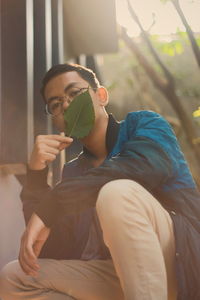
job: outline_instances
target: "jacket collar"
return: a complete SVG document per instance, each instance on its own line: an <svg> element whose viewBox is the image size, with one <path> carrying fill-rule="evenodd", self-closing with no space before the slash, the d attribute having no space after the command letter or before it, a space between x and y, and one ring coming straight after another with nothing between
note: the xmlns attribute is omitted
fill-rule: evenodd
<svg viewBox="0 0 200 300"><path fill-rule="evenodd" d="M110 153L115 145L117 140L120 127L120 123L116 121L116 120L112 114L109 114L109 118L107 130L106 135L106 146L108 154Z"/></svg>

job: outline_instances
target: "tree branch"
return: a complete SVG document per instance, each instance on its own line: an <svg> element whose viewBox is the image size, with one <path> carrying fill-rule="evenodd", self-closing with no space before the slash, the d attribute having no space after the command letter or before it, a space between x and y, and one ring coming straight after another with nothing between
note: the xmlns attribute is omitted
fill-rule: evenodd
<svg viewBox="0 0 200 300"><path fill-rule="evenodd" d="M133 51L139 62L143 67L153 82L155 86L161 90L163 90L167 89L167 81L162 78L154 69L150 64L144 55L142 54L137 45L127 34L125 29L123 28L122 27L121 37L131 50Z"/></svg>
<svg viewBox="0 0 200 300"><path fill-rule="evenodd" d="M129 48L135 55L142 67L143 67L157 89L158 89L162 92L169 102L173 108L180 120L183 128L186 134L189 143L192 147L198 160L200 159L200 144L194 144L194 140L198 137L197 131L193 124L193 123L188 113L184 108L179 98L176 94L174 86L169 86L167 80L163 80L150 64L137 46L135 42L129 37L124 29L122 29L121 37Z"/></svg>
<svg viewBox="0 0 200 300"><path fill-rule="evenodd" d="M156 51L153 47L150 40L148 35L146 31L144 29L138 17L132 7L129 0L127 0L128 8L131 15L133 19L139 27L141 31L142 35L142 36L148 47L150 51L154 58L161 68L165 75L168 81L168 85L175 87L174 86L174 80L172 75L165 65L164 65Z"/></svg>
<svg viewBox="0 0 200 300"><path fill-rule="evenodd" d="M180 6L179 0L171 0L171 1L180 17L186 29L189 39L190 40L193 51L198 65L200 68L200 50L195 39L193 32L191 29L191 28L186 19Z"/></svg>

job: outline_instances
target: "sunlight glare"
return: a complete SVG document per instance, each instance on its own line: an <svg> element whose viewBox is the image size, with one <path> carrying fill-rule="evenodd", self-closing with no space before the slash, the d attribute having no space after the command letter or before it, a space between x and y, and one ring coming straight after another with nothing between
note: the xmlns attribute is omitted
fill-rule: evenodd
<svg viewBox="0 0 200 300"><path fill-rule="evenodd" d="M132 6L139 18L145 30L148 30L151 26L153 22L153 15L155 15L155 23L152 27L150 31L151 34L168 35L172 33L176 33L178 27L181 31L185 31L183 24L174 7L170 1L164 4L159 0L130 0ZM127 31L130 36L137 36L140 34L140 30L132 19L128 11L127 2L126 0L116 0L117 21L120 25L126 27ZM180 0L180 4L189 24L194 32L200 32L200 23L199 19L200 11L200 0Z"/></svg>

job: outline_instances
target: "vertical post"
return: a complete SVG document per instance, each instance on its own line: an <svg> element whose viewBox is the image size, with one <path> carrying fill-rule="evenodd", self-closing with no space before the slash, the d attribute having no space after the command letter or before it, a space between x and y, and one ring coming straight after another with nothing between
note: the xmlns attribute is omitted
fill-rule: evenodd
<svg viewBox="0 0 200 300"><path fill-rule="evenodd" d="M47 134L47 117L44 112L44 102L40 93L41 81L46 71L46 36L45 13L45 2L40 0L33 0L34 10L34 67L35 65L34 72L34 136L41 134Z"/></svg>
<svg viewBox="0 0 200 300"><path fill-rule="evenodd" d="M58 30L57 28L58 36L58 63L63 63L64 57L64 45L63 38L64 40L63 31L63 0L57 0L57 22ZM66 160L65 154L65 150L63 150L60 155L60 170L62 170L65 163L65 158Z"/></svg>
<svg viewBox="0 0 200 300"><path fill-rule="evenodd" d="M51 0L45 0L45 43L46 61L46 71L51 68L52 64L52 17ZM48 183L51 185L53 184L53 168L51 164L49 167ZM52 133L52 123L51 118L49 115L47 118L47 133L50 134Z"/></svg>
<svg viewBox="0 0 200 300"><path fill-rule="evenodd" d="M27 76L27 160L29 160L32 150L33 146L34 132L34 113L33 92L33 88L34 82L33 84L34 76L34 36L33 7L33 0L26 0L26 50L27 54L26 56Z"/></svg>
<svg viewBox="0 0 200 300"><path fill-rule="evenodd" d="M2 48L1 50L2 36L1 32L2 30L2 20L1 16L2 6L2 0L0 0L0 133L2 132ZM0 134L0 148L3 148L1 147L2 143L2 135ZM2 155L2 154L0 155L1 157ZM0 160L1 162L1 158Z"/></svg>
<svg viewBox="0 0 200 300"><path fill-rule="evenodd" d="M63 11L63 0L52 0L52 63L53 65L63 63ZM53 183L56 183L60 178L61 171L63 168L66 159L65 158L65 150L63 150L53 163ZM56 130L55 133L57 133Z"/></svg>
<svg viewBox="0 0 200 300"><path fill-rule="evenodd" d="M45 37L46 55L46 70L50 69L52 65L52 15L51 4L51 0L45 0ZM52 125L51 118L48 117L48 126L47 124L49 134L52 133Z"/></svg>
<svg viewBox="0 0 200 300"><path fill-rule="evenodd" d="M25 163L27 160L27 110L27 74L26 57L27 53L26 32L26 0L20 0L16 2L15 0L1 0L1 9L0 13L1 21L1 42L0 44L1 50L1 114L0 163L5 164Z"/></svg>
<svg viewBox="0 0 200 300"><path fill-rule="evenodd" d="M63 0L58 0L58 14L57 12L58 20L58 61L59 63L63 63L64 57L64 46L63 25Z"/></svg>

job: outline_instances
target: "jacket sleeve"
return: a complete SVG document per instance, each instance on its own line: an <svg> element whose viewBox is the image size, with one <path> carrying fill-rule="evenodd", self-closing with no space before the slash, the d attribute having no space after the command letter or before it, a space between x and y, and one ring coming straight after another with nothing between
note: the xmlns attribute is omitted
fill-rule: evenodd
<svg viewBox="0 0 200 300"><path fill-rule="evenodd" d="M67 214L74 213L78 213L89 207L95 206L96 201L99 191L103 185L110 181L118 179L131 179L138 182L150 191L162 184L172 175L171 161L168 156L159 145L157 142L142 136L138 136L130 139L125 144L120 154L106 161L100 166L89 170L82 176L65 180L58 184L47 196L45 200L38 206L36 208L35 212L43 221L48 227L52 226L58 216L63 213Z"/></svg>
<svg viewBox="0 0 200 300"><path fill-rule="evenodd" d="M74 238L74 225L76 222L75 216L66 216L64 215L55 222L51 228L51 232L39 256L41 258L66 259L77 258L76 253L73 248L75 243ZM30 218L36 207L40 204L46 199L47 195L51 189L47 183L48 167L43 170L39 171L34 171L27 168L27 176L26 183L23 188L21 194L21 198L23 206L23 211L26 224L27 224Z"/></svg>
<svg viewBox="0 0 200 300"><path fill-rule="evenodd" d="M31 216L34 211L36 206L38 206L38 204L42 202L50 188L47 183L47 180L48 168L39 171L31 170L27 167L27 171L26 182L22 189L20 196L22 201L24 217L25 219L25 223L27 224Z"/></svg>

